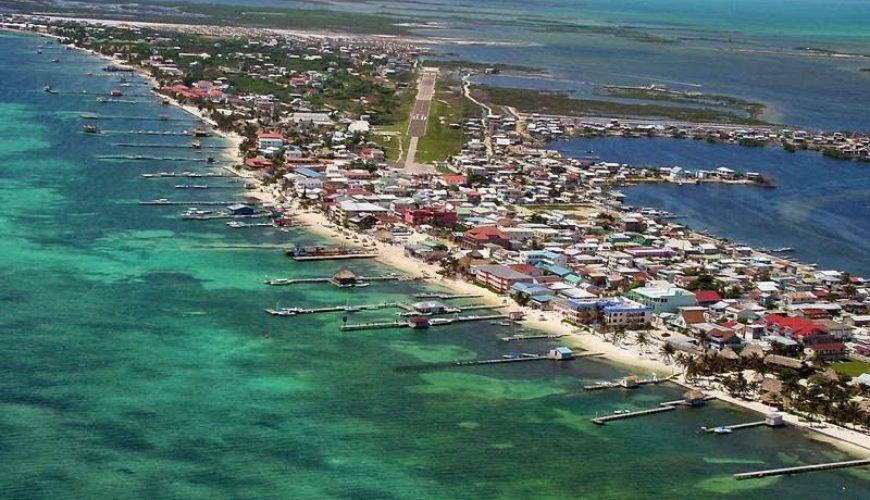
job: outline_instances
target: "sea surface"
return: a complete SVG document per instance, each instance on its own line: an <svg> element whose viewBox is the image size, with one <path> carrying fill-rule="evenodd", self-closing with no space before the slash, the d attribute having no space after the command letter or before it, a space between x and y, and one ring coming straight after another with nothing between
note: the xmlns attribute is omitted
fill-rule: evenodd
<svg viewBox="0 0 870 500"><path fill-rule="evenodd" d="M403 329L341 333L339 314L276 319L263 314L264 307L328 305L406 299L420 284L379 284L351 291L320 285L266 287L262 278L328 275L339 266L334 263L293 264L277 249L264 246L318 241L308 233L229 229L221 222L180 221L181 206L139 206L138 200L154 198L230 200L245 196L241 188L189 191L172 188L189 180L145 180L141 172L219 169L200 161L110 160L105 155L148 155L203 159L185 147L190 137L132 135L125 130L188 130L197 124L182 112L157 105L138 76L123 90L129 103L97 104L95 98L120 85L119 76L100 71L104 63L84 53L62 50L38 37L0 33L0 384L0 499L186 498L610 498L866 498L870 477L866 469L737 482L730 474L754 469L845 459L850 456L793 429L751 429L723 437L697 435L699 426L756 420L758 415L721 403L597 427L588 419L620 409L642 409L679 397L682 391L672 386L584 394L581 385L630 373L629 368L589 359L567 363L536 362L491 367L398 369L457 359L496 358L511 352L542 352L552 345L544 342L503 343L504 328L487 324L442 327L419 333ZM96 121L105 134L82 134L80 112L96 112L116 118ZM350 322L391 318L391 311L350 315ZM352 263L362 274L391 271L373 263ZM178 145L176 149L112 146L121 143ZM195 181L227 187L230 178ZM46 83L56 87L58 94L42 92ZM174 121L152 121L164 112ZM223 144L210 137L205 146Z"/></svg>
<svg viewBox="0 0 870 500"><path fill-rule="evenodd" d="M692 170L712 170L723 165L742 172L757 172L769 175L775 180L776 189L707 183L698 185L642 184L621 189L628 204L667 210L681 217L676 221L744 244L771 249L789 247L795 248L793 256L804 262L870 277L870 164L826 158L818 152L802 151L790 153L778 147L753 148L709 143L691 139L609 137L605 138L576 139L554 142L549 146L571 157L586 157L589 150L602 160L655 167L678 166Z"/></svg>

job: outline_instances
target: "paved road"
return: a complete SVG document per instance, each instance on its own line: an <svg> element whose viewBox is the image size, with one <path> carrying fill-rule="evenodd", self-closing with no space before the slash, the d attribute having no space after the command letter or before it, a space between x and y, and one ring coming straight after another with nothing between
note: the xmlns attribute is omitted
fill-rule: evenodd
<svg viewBox="0 0 870 500"><path fill-rule="evenodd" d="M419 138L425 135L432 99L434 95L435 84L438 72L438 68L423 68L423 72L421 77L416 100L409 121L407 133L410 139L405 164L405 168L411 170L424 170L426 167L415 162L416 151Z"/></svg>
<svg viewBox="0 0 870 500"><path fill-rule="evenodd" d="M432 97L433 99L435 82L437 77L437 69L429 68L424 68L419 87L416 101L410 117L408 131L409 137L421 137L425 135L426 128Z"/></svg>

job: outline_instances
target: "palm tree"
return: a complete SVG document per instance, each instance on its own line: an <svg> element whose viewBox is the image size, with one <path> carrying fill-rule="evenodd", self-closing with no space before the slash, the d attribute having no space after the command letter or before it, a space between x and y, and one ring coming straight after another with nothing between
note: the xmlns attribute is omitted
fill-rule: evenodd
<svg viewBox="0 0 870 500"><path fill-rule="evenodd" d="M665 341L660 348L660 353L664 359L666 363L670 363L672 358L676 352L676 350L673 345Z"/></svg>
<svg viewBox="0 0 870 500"><path fill-rule="evenodd" d="M638 344L642 349L642 353L646 353L646 348L650 343L648 336L644 331L638 331L636 335L636 340Z"/></svg>

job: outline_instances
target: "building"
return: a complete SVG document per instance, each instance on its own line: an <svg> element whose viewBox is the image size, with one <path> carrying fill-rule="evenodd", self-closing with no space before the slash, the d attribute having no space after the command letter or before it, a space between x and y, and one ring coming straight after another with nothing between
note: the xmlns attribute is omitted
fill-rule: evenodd
<svg viewBox="0 0 870 500"><path fill-rule="evenodd" d="M494 244L506 249L510 249L510 240L497 226L478 226L467 231L463 234L462 243L462 248L478 249L483 247L488 244Z"/></svg>
<svg viewBox="0 0 870 500"><path fill-rule="evenodd" d="M484 265L476 268L474 272L476 282L494 290L499 293L507 293L515 283L524 282L531 282L535 279L533 277L516 271L507 266L501 265Z"/></svg>
<svg viewBox="0 0 870 500"><path fill-rule="evenodd" d="M678 287L670 286L650 286L633 289L627 295L629 298L649 307L650 307L655 314L666 313L676 313L682 307L691 307L697 304L695 296L692 292Z"/></svg>
<svg viewBox="0 0 870 500"><path fill-rule="evenodd" d="M652 322L653 313L651 308L640 303L625 299L618 299L601 303L602 317L602 321L604 325L612 328L642 328L648 325Z"/></svg>
<svg viewBox="0 0 870 500"><path fill-rule="evenodd" d="M403 217L405 223L413 226L428 225L442 227L451 227L455 225L457 221L457 214L455 210L451 210L444 207L427 207L429 208L412 209L406 210Z"/></svg>
<svg viewBox="0 0 870 500"><path fill-rule="evenodd" d="M285 139L283 134L275 132L258 133L257 140L259 149L281 149L285 144Z"/></svg>

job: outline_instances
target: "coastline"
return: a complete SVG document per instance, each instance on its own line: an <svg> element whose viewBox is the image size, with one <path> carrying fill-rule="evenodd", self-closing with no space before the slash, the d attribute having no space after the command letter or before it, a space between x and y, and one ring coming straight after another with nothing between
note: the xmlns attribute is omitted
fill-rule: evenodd
<svg viewBox="0 0 870 500"><path fill-rule="evenodd" d="M567 335L562 342L569 346L602 353L605 359L628 367L655 371L660 374L667 374L674 371L674 367L659 361L641 358L631 350L619 347L591 334L578 334L575 327L562 323L557 313L551 312L537 312L527 317L524 323L531 328L550 333ZM481 295L481 300L492 305L504 304L508 299L466 281L442 278L434 279L439 268L435 265L423 263L405 256L401 247L375 242L378 255L377 261L415 276L430 276L429 282L459 293L470 293ZM860 454L870 450L870 436L838 427L819 429L798 421L798 417L787 413L782 413L789 424L807 431L807 435L829 442L850 453ZM297 212L292 215L296 220L309 224L304 230L340 241L338 233L323 224L327 222L325 215L315 212ZM756 403L735 399L721 392L701 389L721 400L751 410L761 412L771 411L769 407ZM276 203L276 198L260 180L238 169L230 169L241 177L254 180L257 184L256 195L266 203ZM180 103L151 89L154 94L167 99L170 104L209 124L214 125L198 108ZM213 128L215 135L231 141L237 154L242 137L237 134L223 132ZM91 50L73 46L107 61L120 62ZM153 78L140 67L132 66L138 74L153 82ZM692 384L681 383L687 387L698 388ZM716 237L703 235L712 239Z"/></svg>

